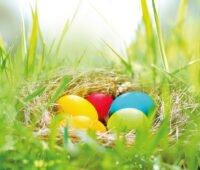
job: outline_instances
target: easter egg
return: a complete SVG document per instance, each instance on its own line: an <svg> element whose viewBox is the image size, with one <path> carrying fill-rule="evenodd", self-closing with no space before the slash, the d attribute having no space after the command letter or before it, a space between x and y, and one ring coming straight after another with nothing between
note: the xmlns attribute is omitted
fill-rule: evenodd
<svg viewBox="0 0 200 170"><path fill-rule="evenodd" d="M62 96L57 102L57 108L59 112L62 112L72 116L79 116L79 115L91 117L89 118L96 120L98 119L98 115L96 110L92 104L90 102L83 98L75 95L64 95L66 96Z"/></svg>
<svg viewBox="0 0 200 170"><path fill-rule="evenodd" d="M71 117L71 119L69 125L74 127L82 129L86 129L90 128L93 124L93 121L89 118L91 117L83 116L75 116Z"/></svg>
<svg viewBox="0 0 200 170"><path fill-rule="evenodd" d="M93 93L85 98L96 108L98 115L98 117L101 122L105 122L105 121L109 116L109 110L111 105L113 101L113 98L109 95L101 93Z"/></svg>
<svg viewBox="0 0 200 170"><path fill-rule="evenodd" d="M92 127L92 129L93 129L100 132L106 132L106 128L102 122L98 121L94 123Z"/></svg>
<svg viewBox="0 0 200 170"><path fill-rule="evenodd" d="M127 109L123 109L119 110L116 112L108 119L107 126L109 130L113 131L122 132L120 131L127 132L132 130L136 130L146 124L147 118L145 114L141 111L133 108L125 108Z"/></svg>
<svg viewBox="0 0 200 170"><path fill-rule="evenodd" d="M143 92L127 92L117 97L112 104L110 110L110 115L111 115L117 111L121 109L128 108L133 108L137 109L141 111L147 115L149 115L155 108L155 104L152 98L147 94Z"/></svg>
<svg viewBox="0 0 200 170"><path fill-rule="evenodd" d="M105 126L100 122L97 120L93 120L89 117L85 116L72 116L70 121L69 122L69 126L70 126L80 129L92 129L96 131L103 132L107 131L106 130Z"/></svg>

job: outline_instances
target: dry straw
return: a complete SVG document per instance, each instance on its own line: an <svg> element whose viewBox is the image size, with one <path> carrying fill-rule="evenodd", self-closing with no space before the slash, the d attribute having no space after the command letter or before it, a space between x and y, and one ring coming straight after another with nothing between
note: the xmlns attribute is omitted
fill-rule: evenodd
<svg viewBox="0 0 200 170"><path fill-rule="evenodd" d="M152 131L156 131L159 126L164 114L164 101L161 99L160 92L161 94L159 85L145 84L138 82L133 81L131 78L119 73L114 71L98 70L87 71L78 73L73 71L62 71L48 80L43 80L36 82L28 82L21 91L20 99L25 97L31 94L39 88L44 86L45 90L39 95L35 97L30 101L25 103L22 108L19 112L21 120L28 126L34 122L35 126L35 135L45 140L48 139L49 131L49 125L53 116L55 116L55 112L54 108L55 104L50 105L47 109L45 106L55 93L56 90L59 86L64 76L70 76L71 78L64 91L62 95L68 94L72 94L77 95L84 97L93 92L101 92L109 94L113 96L114 98L123 93L127 91L142 91L146 92L152 96L156 102L157 108L156 114ZM181 90L175 90L178 88L173 88L174 85L172 83L170 90L170 102L171 106L170 119L170 133L169 135L172 140L178 139L180 134L184 131L184 126L188 120L183 108L188 109L195 109L195 105L193 103L193 99L189 96L187 91L183 89ZM106 146L113 146L115 143L115 136L109 132L104 133L97 133L97 138L100 142ZM81 134L74 129L69 128L68 131L69 137L73 142L77 142L81 140ZM126 134L122 134L121 136L126 138L128 146L134 142L134 131L130 131L130 132ZM58 141L62 141L63 128L61 128L60 131L61 132L58 137Z"/></svg>

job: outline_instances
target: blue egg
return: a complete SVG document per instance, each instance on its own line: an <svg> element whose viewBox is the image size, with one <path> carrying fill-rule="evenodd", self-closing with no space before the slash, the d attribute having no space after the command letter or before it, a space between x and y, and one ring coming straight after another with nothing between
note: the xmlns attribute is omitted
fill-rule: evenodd
<svg viewBox="0 0 200 170"><path fill-rule="evenodd" d="M110 108L110 115L111 115L117 111L121 109L130 108L134 108L139 110L143 112L147 115L149 115L155 108L155 104L153 99L147 94L143 92L127 92L117 97L112 104Z"/></svg>

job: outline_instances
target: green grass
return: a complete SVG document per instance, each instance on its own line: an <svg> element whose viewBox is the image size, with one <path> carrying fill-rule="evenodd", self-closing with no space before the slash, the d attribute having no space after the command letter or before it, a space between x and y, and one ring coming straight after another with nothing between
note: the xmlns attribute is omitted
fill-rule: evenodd
<svg viewBox="0 0 200 170"><path fill-rule="evenodd" d="M136 40L127 49L128 60L126 60L117 53L110 45L105 42L104 45L113 53L116 58L110 58L110 53L106 54L102 50L102 61L104 63L106 55L107 64L104 68L110 68L114 69L119 68L126 74L133 77L135 80L153 84L160 87L160 97L163 102L164 112L164 117L157 131L153 135L148 128L152 126L150 121L148 127L140 130L136 133L135 143L128 150L123 139L118 139L115 147L105 147L96 140L95 134L91 133L82 136L84 141L76 144L72 143L68 137L67 127L64 129L63 144L57 145L56 140L59 119L64 119L63 116L54 118L50 127L51 131L49 139L45 141L35 136L34 133L35 121L28 125L18 119L18 115L22 112L21 107L38 97L45 91L45 86L39 87L29 95L24 98L20 95L20 91L25 85L33 82L46 81L63 68L81 70L84 64L80 60L87 60L87 53L85 53L69 65L70 57L63 60L59 55L64 37L67 33L71 23L75 18L76 13L71 21L67 22L59 38L57 36L53 42L46 43L42 35L39 25L37 12L33 11L33 25L30 37L25 37L26 33L22 34L21 41L14 50L12 47L5 47L0 37L0 137L0 169L67 169L71 170L84 169L117 169L121 170L138 169L183 169L194 170L200 168L200 92L200 43L199 34L200 26L199 21L195 20L189 21L186 13L187 1L181 1L178 11L177 18L175 26L171 27L168 32L163 33L155 5L153 0L152 1L154 14L154 18L150 17L148 8L145 0L141 0L141 4L143 13L143 25L138 29ZM170 100L173 90L177 90L177 98L187 91L187 98L192 101L192 105L186 109L184 105L179 107L184 113L188 115L189 120L184 127L184 132L180 134L179 138L171 142L169 137L170 125L170 112L177 112L171 106ZM54 102L62 93L66 87L71 77L63 77L55 92L43 108L36 113L36 120L43 110ZM94 62L90 68L96 67ZM152 25L156 25L155 29Z"/></svg>

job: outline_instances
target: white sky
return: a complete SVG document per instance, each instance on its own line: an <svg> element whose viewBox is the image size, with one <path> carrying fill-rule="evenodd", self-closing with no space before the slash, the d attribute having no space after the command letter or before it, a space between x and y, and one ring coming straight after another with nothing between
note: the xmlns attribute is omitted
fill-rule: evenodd
<svg viewBox="0 0 200 170"><path fill-rule="evenodd" d="M142 15L141 13L140 0L1 0L7 6L11 9L7 11L8 15L17 15L13 11L14 8L20 8L23 14L24 18L28 20L31 24L30 6L34 7L36 1L37 1L40 23L45 33L52 37L58 33L63 27L66 20L72 17L79 2L81 1L81 6L79 10L78 15L76 19L76 23L73 29L78 31L81 27L87 29L88 33L96 35L101 37L99 38L105 38L109 35L115 33L122 41L126 42L130 42L133 38L136 30L141 20ZM169 0L167 1L162 1L161 6L167 6L168 2L173 0ZM151 4L150 0L146 1Z"/></svg>
<svg viewBox="0 0 200 170"><path fill-rule="evenodd" d="M133 40L138 26L142 18L142 14L140 4L140 0L37 0L37 4L38 8L40 24L45 38L52 40L54 37L59 35L67 19L71 19L80 1L81 3L77 16L70 30L68 37L71 41L71 43L77 44L78 43L82 46L84 46L84 43L88 41L92 44L94 44L102 39L109 43L114 48L123 50L124 44L129 44ZM34 7L36 0L4 0L8 6L12 6L12 1L18 2L18 5L22 12L25 19L31 24L30 6ZM163 6L170 1L162 1ZM151 5L151 0L147 2ZM12 11L8 11L8 13L12 14ZM11 35L7 29L8 35ZM15 3L13 6L17 6ZM79 38L74 38L76 36ZM11 29L11 33L13 32Z"/></svg>
<svg viewBox="0 0 200 170"><path fill-rule="evenodd" d="M140 1L138 0L82 0L80 8L76 19L78 24L75 25L80 28L86 26L84 25L89 25L91 29L89 31L91 35L91 30L95 34L100 34L106 30L110 29L110 31L114 31L120 38L126 42L133 38L133 34L137 27L141 19ZM42 28L48 28L48 32L55 33L63 27L65 22L67 18L71 18L80 0L37 0L40 21ZM29 8L29 2L34 6L34 0L21 0L21 4L24 12L25 10L25 15L27 15Z"/></svg>
<svg viewBox="0 0 200 170"><path fill-rule="evenodd" d="M73 46L77 46L77 44L82 47L82 51L92 45L94 46L99 44L99 41L103 40L110 44L114 49L118 49L120 54L125 57L125 44L129 44L134 37L136 29L141 20L142 14L140 6L140 0L38 0L37 3L39 15L40 24L43 32L46 36L46 38L52 40L55 36L59 34L64 26L66 19L71 19L79 3L81 3L77 16L68 34L68 39L71 43L66 45L76 44ZM29 3L34 6L36 0L20 0L23 13L26 17L28 13L30 17Z"/></svg>

